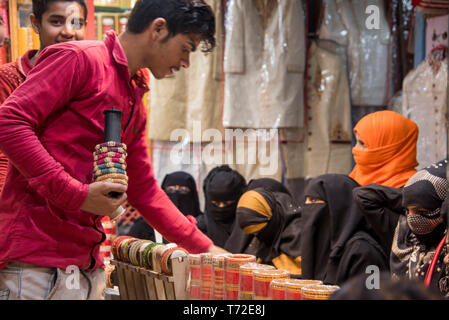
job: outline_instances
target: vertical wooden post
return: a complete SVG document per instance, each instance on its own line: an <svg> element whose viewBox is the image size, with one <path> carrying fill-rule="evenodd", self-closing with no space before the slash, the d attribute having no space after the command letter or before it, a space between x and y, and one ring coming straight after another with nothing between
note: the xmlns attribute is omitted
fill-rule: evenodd
<svg viewBox="0 0 449 320"><path fill-rule="evenodd" d="M9 11L9 28L11 44L11 61L16 61L18 57L18 18L17 7L18 5L17 0L10 0L8 1Z"/></svg>

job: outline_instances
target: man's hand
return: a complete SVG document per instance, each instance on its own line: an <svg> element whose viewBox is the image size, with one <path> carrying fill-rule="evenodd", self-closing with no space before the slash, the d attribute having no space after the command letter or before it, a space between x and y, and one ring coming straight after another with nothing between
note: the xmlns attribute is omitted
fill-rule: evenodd
<svg viewBox="0 0 449 320"><path fill-rule="evenodd" d="M210 253L214 255L225 254L229 254L231 253L227 251L220 247L213 245L208 248L208 253Z"/></svg>
<svg viewBox="0 0 449 320"><path fill-rule="evenodd" d="M81 207L81 210L101 216L108 216L114 218L115 213L118 207L126 201L127 197L126 193L127 189L125 185L108 182L96 182L89 185L89 189L88 194L86 199ZM113 198L109 196L110 192L123 193L119 198Z"/></svg>

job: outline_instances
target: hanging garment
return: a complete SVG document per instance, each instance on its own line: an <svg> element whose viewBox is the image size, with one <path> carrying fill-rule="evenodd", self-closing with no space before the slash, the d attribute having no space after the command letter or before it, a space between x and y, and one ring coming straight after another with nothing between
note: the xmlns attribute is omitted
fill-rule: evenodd
<svg viewBox="0 0 449 320"><path fill-rule="evenodd" d="M417 159L419 163L419 168L423 168L432 164L446 157L447 134L446 123L447 75L448 69L446 60L434 59L431 54L426 60L408 74L404 80L403 85L402 112L403 115L416 122L419 128L418 149Z"/></svg>
<svg viewBox="0 0 449 320"><path fill-rule="evenodd" d="M212 53L204 54L199 46L196 52L190 54L190 68L182 69L177 73L162 80L156 80L152 77L150 83L150 105L149 138L154 140L171 141L171 134L177 129L184 129L188 133L191 142L209 141L208 137L203 137L203 133L208 129L214 129L221 130L223 90L222 75L222 15L221 0L206 0L207 4L211 6L216 16L216 36L217 46Z"/></svg>
<svg viewBox="0 0 449 320"><path fill-rule="evenodd" d="M426 57L430 54L433 49L442 45L447 47L449 46L448 31L448 25L449 15L444 15L446 16L442 16L430 18L427 19L426 34Z"/></svg>
<svg viewBox="0 0 449 320"><path fill-rule="evenodd" d="M383 1L379 0L340 0L334 1L329 0L324 1L325 15L319 31L319 38L333 40L346 46L349 58L352 104L359 106L384 106L386 102L389 81L388 66L390 62L389 47L391 36L390 30ZM369 5L379 9L378 21L372 20L371 13L366 13ZM335 17L340 17L341 21L337 21ZM370 27L373 21L373 28Z"/></svg>
<svg viewBox="0 0 449 320"><path fill-rule="evenodd" d="M365 150L353 149L354 158L356 165L349 176L363 186L370 184L378 184L396 188L404 186L408 179L417 172L415 168L418 164L416 160L416 147L418 135L418 128L416 123L393 111L386 110L368 114L358 122L354 129L354 133L358 134L367 147Z"/></svg>
<svg viewBox="0 0 449 320"><path fill-rule="evenodd" d="M413 23L414 28L413 33L414 31L414 68L418 67L426 58L426 20L423 13L419 12L415 12L414 19L414 25Z"/></svg>
<svg viewBox="0 0 449 320"><path fill-rule="evenodd" d="M448 12L449 8L449 0L413 0L412 3L413 6L416 6L419 11L425 14L433 15L437 14L438 15L443 14Z"/></svg>
<svg viewBox="0 0 449 320"><path fill-rule="evenodd" d="M278 128L303 126L303 89L306 51L304 14L301 0L229 0L225 25L226 31L226 37L224 63L225 81L225 92L223 122L224 127L251 128Z"/></svg>
<svg viewBox="0 0 449 320"><path fill-rule="evenodd" d="M286 154L287 172L288 178L311 178L328 173L335 173L348 174L352 168L351 157L351 109L348 83L346 70L339 57L330 52L319 47L316 43L312 42L309 52L307 90L307 106L308 120L303 143L289 143L287 138L287 145L282 145ZM292 166L294 171L303 171L296 174L302 176L293 176L288 172ZM286 137L296 129L283 129Z"/></svg>
<svg viewBox="0 0 449 320"><path fill-rule="evenodd" d="M353 189L359 186L355 181L345 175L338 175L331 174L318 177L309 182L304 194L324 201L324 203L303 204L301 220L301 235L300 250L302 257L302 274L304 279L314 279L321 280L327 284L342 284L350 278L359 274L365 274L367 266L376 265L382 271L388 270L387 257L375 237L374 231L370 228L363 215L352 198Z"/></svg>

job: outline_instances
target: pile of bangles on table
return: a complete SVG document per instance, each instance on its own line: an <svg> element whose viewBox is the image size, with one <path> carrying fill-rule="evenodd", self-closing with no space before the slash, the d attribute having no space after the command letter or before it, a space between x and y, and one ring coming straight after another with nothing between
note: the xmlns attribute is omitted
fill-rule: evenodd
<svg viewBox="0 0 449 320"><path fill-rule="evenodd" d="M189 278L189 292L191 300L327 300L340 287L336 286L325 285L319 280L292 279L289 271L275 268L274 266L257 263L255 256L246 254L227 254L213 255L208 253L189 254L190 273Z"/></svg>
<svg viewBox="0 0 449 320"><path fill-rule="evenodd" d="M172 274L171 259L183 257L187 257L188 251L172 243L167 244L154 242L149 240L144 240L126 236L119 236L112 243L112 248L111 248L114 259L140 267L170 275Z"/></svg>

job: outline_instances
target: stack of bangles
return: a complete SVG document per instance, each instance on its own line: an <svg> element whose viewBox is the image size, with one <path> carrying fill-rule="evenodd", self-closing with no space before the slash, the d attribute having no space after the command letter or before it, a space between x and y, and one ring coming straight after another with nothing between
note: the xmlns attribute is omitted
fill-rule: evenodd
<svg viewBox="0 0 449 320"><path fill-rule="evenodd" d="M125 144L117 142L111 141L97 145L93 154L94 158L93 178L94 182L109 182L121 184L128 186L128 177L126 173L126 166L127 148ZM120 205L110 218L115 220L127 211L122 207Z"/></svg>
<svg viewBox="0 0 449 320"><path fill-rule="evenodd" d="M158 243L148 240L143 240L127 236L120 236L115 239L112 244L112 252L116 260L124 262L147 269L158 271L159 270L168 275L172 275L172 259L189 256L187 250L179 247L175 244L168 244Z"/></svg>
<svg viewBox="0 0 449 320"><path fill-rule="evenodd" d="M122 184L128 186L128 177L126 173L126 166L127 148L125 144L111 141L97 145L93 154L94 158L94 168L93 177L95 182L105 181Z"/></svg>

